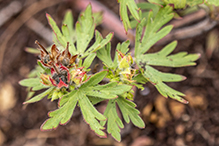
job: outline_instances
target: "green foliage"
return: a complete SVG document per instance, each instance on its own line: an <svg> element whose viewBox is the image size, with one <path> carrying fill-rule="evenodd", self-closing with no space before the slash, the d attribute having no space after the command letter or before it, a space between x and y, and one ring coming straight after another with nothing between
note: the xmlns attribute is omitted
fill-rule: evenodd
<svg viewBox="0 0 219 146"><path fill-rule="evenodd" d="M208 4L215 5L215 6L219 6L219 1L217 0L206 0L208 1L204 1Z"/></svg>
<svg viewBox="0 0 219 146"><path fill-rule="evenodd" d="M38 66L29 74L29 78L18 82L23 86L27 87L29 92L27 100L23 104L33 103L42 100L45 96L52 101L58 100L58 108L48 114L49 118L41 125L41 131L55 129L60 125L64 125L70 120L73 115L75 108L79 107L85 121L95 133L101 137L107 137L104 131L106 125L106 131L114 137L117 141L121 141L120 130L124 128L123 119L127 123L131 122L136 126L143 129L146 125L139 115L140 113L136 108L133 98L133 93L132 86L143 90L143 85L148 82L152 83L163 96L172 98L186 104L188 102L182 98L184 94L168 86L166 83L171 82L178 82L187 78L177 74L162 72L154 68L154 66L173 67L177 67L192 66L196 64L195 61L201 56L198 54L189 54L186 52L180 52L175 54L171 54L177 45L176 41L171 42L158 52L152 53L148 53L150 48L165 36L172 30L173 26L167 24L174 16L173 8L168 4L174 4L174 8L185 8L187 5L192 6L202 3L202 0L183 0L179 1L175 0L149 0L149 3L141 3L136 5L134 0L117 0L120 4L120 14L125 30L136 27L135 46L135 53L133 58L129 50L130 41L128 40L118 44L116 48L115 55L111 57L111 45L110 41L113 37L113 33L109 33L104 39L94 26L100 24L102 18L101 13L92 13L90 4L80 15L74 27L73 15L71 11L67 11L62 22L61 30L57 25L53 18L48 14L46 14L47 19L53 31L54 41L55 45L51 45L51 49L44 49L39 45L41 51L31 48L27 48L26 51L36 54L40 54L41 58L38 62ZM103 63L103 70L89 76L90 67L93 61L97 56ZM103 114L98 111L94 105L105 100L109 101ZM218 5L215 0L210 0L206 3ZM35 91L44 90L39 94L34 96ZM121 112L122 118L119 117L118 112ZM129 20L128 13L128 9L131 15ZM91 45L91 39L93 43L95 37L95 42ZM103 80L107 78L107 82Z"/></svg>
<svg viewBox="0 0 219 146"><path fill-rule="evenodd" d="M204 0L187 0L187 5L192 6L193 6L204 3Z"/></svg>
<svg viewBox="0 0 219 146"><path fill-rule="evenodd" d="M122 93L126 92L131 89L131 87L127 85L118 85L118 83L111 83L104 85L98 85L99 82L104 78L107 73L108 72L104 71L94 75L84 84L76 90L74 90L63 96L59 101L59 109L56 110L49 113L50 120L49 118L41 127L42 130L56 129L59 124L63 125L67 123L70 119L77 104L78 103L85 121L90 125L91 129L95 131L99 136L105 137L105 133L102 130L105 128L96 120L105 121L106 119L102 114L98 112L92 104L87 96L92 96L101 98L108 99L116 98L119 94L124 94Z"/></svg>
<svg viewBox="0 0 219 146"><path fill-rule="evenodd" d="M169 25L164 27L161 30L160 28L169 21L173 18L172 9L172 7L168 6L165 7L160 9L155 18L153 18L153 11L150 11L150 12L147 19L143 19L138 25L136 29L135 51L135 56L140 56L138 55L143 54L149 50L151 46L152 46L158 41L168 34L171 30L172 28L173 27ZM144 33L143 38L141 37L142 31L143 33L143 28L146 24L146 29Z"/></svg>
<svg viewBox="0 0 219 146"><path fill-rule="evenodd" d="M124 26L126 33L129 27L130 29L131 27L130 20L129 20L127 8L127 6L129 10L133 17L138 21L140 21L140 18L138 12L137 13L138 8L136 4L133 0L118 0L118 1L120 4L120 9L119 7L120 12L120 16Z"/></svg>
<svg viewBox="0 0 219 146"><path fill-rule="evenodd" d="M147 0L151 3L156 4L160 6L164 6L169 4L173 4L175 9L182 9L186 7L187 5L192 6L193 6L204 3L204 1L204 0ZM210 4L219 5L219 3L215 1L218 1L216 0L207 0L209 1L205 1L206 2Z"/></svg>
<svg viewBox="0 0 219 146"><path fill-rule="evenodd" d="M144 122L143 121L138 114L140 113L136 108L135 110L136 105L132 102L128 100L123 98L124 97L119 96L119 98L109 100L105 111L104 114L107 118L107 132L113 136L117 141L121 141L120 130L120 128L124 128L124 126L122 122L117 113L116 107L116 103L117 103L122 113L124 119L128 124L130 121L130 120L132 121L134 125L140 128L144 128L145 126ZM105 125L106 123L106 121L101 121L101 125Z"/></svg>
<svg viewBox="0 0 219 146"><path fill-rule="evenodd" d="M167 86L164 82L176 82L181 81L185 79L185 77L178 75L167 73L163 73L158 71L150 66L156 66L177 67L190 66L195 65L194 61L198 59L201 56L198 54L189 54L189 56L186 52L182 52L173 55L169 55L175 48L177 43L175 41L171 43L165 47L160 51L156 53L149 53L145 54L157 41L161 39L171 31L172 26L166 26L162 28L161 27L170 20L173 16L171 13L171 9L170 5L160 9L156 16L153 19L153 12L150 12L147 20L143 19L141 23L137 26L136 33L135 55L137 64L141 68L141 72L145 79L151 82L164 97L169 97L177 100L184 103L188 102L180 97L185 95ZM145 22L146 24L146 29L143 38L141 38L141 31L143 34L143 27Z"/></svg>

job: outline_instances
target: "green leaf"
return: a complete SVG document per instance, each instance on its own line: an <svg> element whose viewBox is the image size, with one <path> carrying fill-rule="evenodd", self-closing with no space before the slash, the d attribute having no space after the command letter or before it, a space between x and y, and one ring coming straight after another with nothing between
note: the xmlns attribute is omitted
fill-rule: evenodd
<svg viewBox="0 0 219 146"><path fill-rule="evenodd" d="M136 75L138 76L133 77L132 81L133 80L134 80L139 83L144 84L149 81L141 74Z"/></svg>
<svg viewBox="0 0 219 146"><path fill-rule="evenodd" d="M131 28L130 21L128 15L127 6L129 10L133 17L138 21L140 21L140 17L138 13L138 8L134 0L118 0L119 3L120 1L120 16L123 22L123 24L126 32L129 29L127 28Z"/></svg>
<svg viewBox="0 0 219 146"><path fill-rule="evenodd" d="M108 71L103 71L98 73L97 73L92 76L91 76L89 80L83 84L82 85L80 88L81 89L91 86L93 86L97 84L102 81L105 76L106 76L107 72Z"/></svg>
<svg viewBox="0 0 219 146"><path fill-rule="evenodd" d="M87 87L84 91L86 95L91 96L107 99L113 99L118 97L118 95L120 95L130 90L131 90L132 86L126 85L118 85L118 83L114 82L112 82L104 85L100 85L93 87Z"/></svg>
<svg viewBox="0 0 219 146"><path fill-rule="evenodd" d="M186 4L186 0L164 0L165 4L174 4L174 8L176 9L185 8Z"/></svg>
<svg viewBox="0 0 219 146"><path fill-rule="evenodd" d="M103 19L103 12L95 12L93 13L94 21L95 25L97 26L101 24Z"/></svg>
<svg viewBox="0 0 219 146"><path fill-rule="evenodd" d="M92 53L87 57L86 58L83 63L83 65L86 69L90 67L91 63L92 63L96 56L96 53Z"/></svg>
<svg viewBox="0 0 219 146"><path fill-rule="evenodd" d="M117 111L116 110L116 103L115 101L117 100L109 100L109 101L105 110L104 115L105 116L107 117L107 132L113 136L111 137L114 137L117 141L121 141L120 128L124 128L124 126L121 120L118 115ZM106 123L106 121L101 121L101 125L104 126Z"/></svg>
<svg viewBox="0 0 219 146"><path fill-rule="evenodd" d="M180 81L185 79L185 77L179 75L166 73L162 73L149 66L146 65L145 68L145 72L144 70L143 76L153 84L161 94L162 95L165 97L169 97L179 101L183 103L189 103L181 97L179 96L184 96L184 94L173 89L169 87L165 84L162 82L171 82Z"/></svg>
<svg viewBox="0 0 219 146"><path fill-rule="evenodd" d="M129 48L128 48L130 44L130 41L128 40L122 43L123 44L118 43L116 48L117 50L123 52L121 53L126 54L129 50Z"/></svg>
<svg viewBox="0 0 219 146"><path fill-rule="evenodd" d="M152 9L153 13L153 17L155 17L158 12L160 8L160 6L158 6L158 5L146 2L141 2L143 3L137 3L137 5L141 10L139 11L139 15L142 21L143 18L147 18L149 13L149 11L151 11ZM133 28L137 28L136 27L139 22L135 20L131 15L130 18L131 22L131 27Z"/></svg>
<svg viewBox="0 0 219 146"><path fill-rule="evenodd" d="M160 6L164 5L164 2L161 0L147 0L151 3L156 4Z"/></svg>
<svg viewBox="0 0 219 146"><path fill-rule="evenodd" d="M25 50L26 52L37 55L41 53L40 52L38 49L29 47L26 47Z"/></svg>
<svg viewBox="0 0 219 146"><path fill-rule="evenodd" d="M218 0L208 0L204 2L210 4L212 5L219 6L219 4Z"/></svg>
<svg viewBox="0 0 219 146"><path fill-rule="evenodd" d="M100 33L96 30L95 33L96 40L94 44L89 48L88 49L84 54L83 57L86 57L88 54L93 53L101 49L106 45L108 44L106 43L109 43L113 36L113 33L109 33L106 37L107 38L103 39Z"/></svg>
<svg viewBox="0 0 219 146"><path fill-rule="evenodd" d="M203 0L187 0L187 5L191 6L191 7L196 5L201 4L205 1Z"/></svg>
<svg viewBox="0 0 219 146"><path fill-rule="evenodd" d="M44 97L52 92L55 88L56 87L52 87L48 89L42 93L37 95L33 97L27 101L23 102L25 103L23 104L32 103L39 101L44 98Z"/></svg>
<svg viewBox="0 0 219 146"><path fill-rule="evenodd" d="M63 26L64 24L68 26L69 30L69 31L70 34L74 33L73 26L73 18L72 11L71 10L67 10L66 12L63 20L62 22Z"/></svg>
<svg viewBox="0 0 219 146"><path fill-rule="evenodd" d="M170 55L169 55L175 48L177 44L176 40L168 45L160 51L156 53L149 53L144 55L140 55L138 59L139 62L141 62L141 64L153 65L158 66L177 67L190 66L195 65L197 64L194 61L198 59L201 56L198 54L188 54L185 52L181 52L176 54Z"/></svg>
<svg viewBox="0 0 219 146"><path fill-rule="evenodd" d="M91 5L88 5L85 11L81 14L77 23L76 22L76 27L77 43L77 51L80 53L78 54L83 54L85 51L89 43L93 37L95 27L94 20L92 16Z"/></svg>
<svg viewBox="0 0 219 146"><path fill-rule="evenodd" d="M161 29L161 27L173 18L172 7L168 6L165 7L160 9L156 16L153 19L153 13L154 12L150 11L148 16L147 21L143 19L141 23L137 26L136 34L135 53L135 57L138 58L138 55L143 54L149 50L154 44L168 34L171 30L173 26L170 25L165 27ZM143 32L143 27L146 22L146 29L144 33L143 37L141 40L141 35Z"/></svg>
<svg viewBox="0 0 219 146"><path fill-rule="evenodd" d="M101 98L90 96L87 95L87 96L92 104L94 105L106 99L102 98Z"/></svg>
<svg viewBox="0 0 219 146"><path fill-rule="evenodd" d="M66 40L66 44L65 47L66 47L68 41L69 43L69 50L72 55L75 55L76 53L76 49L74 44L73 43L73 39L72 39L69 27L65 24L63 24L62 27L63 36Z"/></svg>
<svg viewBox="0 0 219 146"><path fill-rule="evenodd" d="M41 130L43 131L48 130L55 129L57 128L59 124L63 125L67 123L70 119L72 116L73 112L75 108L79 97L79 93L77 92L71 92L64 96L68 97L68 99L67 103L63 105L63 106L56 110L51 112L48 114L50 118L45 121L41 126Z"/></svg>
<svg viewBox="0 0 219 146"><path fill-rule="evenodd" d="M110 54L111 49L111 45L109 42L106 47L98 51L97 52L97 57L101 60L102 60L104 64L105 64L107 68L112 69L114 70L118 65L118 54L116 51L115 54L114 61L112 61L111 52ZM126 41L121 44L119 43L116 48L119 52L120 51L125 54L127 53L129 49L128 47L130 43L130 41L128 40Z"/></svg>
<svg viewBox="0 0 219 146"><path fill-rule="evenodd" d="M53 30L54 34L55 34L57 39L62 46L65 47L66 47L67 42L65 38L62 34L56 23L52 17L48 14L46 14L47 19L49 23L49 24Z"/></svg>
<svg viewBox="0 0 219 146"><path fill-rule="evenodd" d="M115 64L116 66L116 64L113 63L111 56L111 43L108 43L104 48L97 51L97 56L100 60L104 62L105 65L109 68L116 68Z"/></svg>
<svg viewBox="0 0 219 146"><path fill-rule="evenodd" d="M116 99L116 103L117 102L119 107L121 111L125 121L128 123L130 122L130 119L134 125L140 128L144 128L145 127L145 123L144 122L138 114L140 113L135 107L137 106L132 102L120 96L120 97Z"/></svg>
<svg viewBox="0 0 219 146"><path fill-rule="evenodd" d="M42 83L40 81L42 80L39 78L29 78L27 79L22 80L18 83L21 85L27 87L32 87L37 86Z"/></svg>
<svg viewBox="0 0 219 146"><path fill-rule="evenodd" d="M104 127L100 125L100 124L97 120L103 121L107 119L100 113L96 110L89 100L83 92L79 92L78 98L79 100L78 99L79 105L80 107L85 121L89 124L91 129L97 134L102 137L106 137L106 134L101 130L105 129Z"/></svg>

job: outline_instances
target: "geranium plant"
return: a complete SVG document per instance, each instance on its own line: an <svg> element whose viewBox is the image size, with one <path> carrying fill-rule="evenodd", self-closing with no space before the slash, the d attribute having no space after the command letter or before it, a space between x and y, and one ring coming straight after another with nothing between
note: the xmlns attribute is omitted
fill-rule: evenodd
<svg viewBox="0 0 219 146"><path fill-rule="evenodd" d="M154 53L147 53L150 48L169 33L173 26L165 24L173 18L173 7L181 8L191 4L190 0L182 6L174 5L175 1L151 0L146 4L153 5L154 9L143 14L133 0L119 0L120 6L120 13L125 30L132 27L128 16L127 7L137 22L135 41L135 55L131 56L129 48L129 40L117 45L115 54L113 60L111 54L111 46L110 41L113 37L113 33L108 34L104 39L95 28L95 24L100 19L96 19L98 15L92 13L90 4L80 15L74 27L73 19L71 11L67 11L63 21L63 24L60 31L56 23L50 15L46 14L47 19L54 33L54 44L47 48L43 47L38 41L34 42L38 45L38 51L28 48L29 52L39 53L40 59L37 61L38 65L35 70L30 73L29 78L20 81L20 85L28 87L28 98L23 104L27 104L39 101L45 97L53 101L58 99L58 108L48 114L49 118L41 125L41 131L55 129L60 125L66 124L71 118L77 105L80 108L84 119L93 131L101 137L106 137L104 130L106 124L106 131L114 137L117 141L121 141L120 129L124 127L122 120L118 115L116 108L117 104L126 123L131 122L136 126L143 129L145 125L139 114L140 112L136 109L136 105L133 101L133 86L143 90L143 85L148 82L152 83L164 97L169 97L184 103L189 103L182 98L184 94L168 86L165 82L176 82L184 80L185 76L171 73L165 73L157 70L153 66L175 67L192 66L196 64L195 61L201 56L198 54L189 54L186 52L182 52L175 54L171 54L177 44L175 40L158 52ZM103 70L93 74L89 74L91 64L96 57L100 59L103 63ZM96 104L105 100L109 101L104 113L100 113L95 107ZM35 91L41 90L44 89L42 93L35 95ZM90 46L91 39L95 36L95 42ZM102 82L104 78L108 78L107 82ZM197 1L196 5L202 2Z"/></svg>

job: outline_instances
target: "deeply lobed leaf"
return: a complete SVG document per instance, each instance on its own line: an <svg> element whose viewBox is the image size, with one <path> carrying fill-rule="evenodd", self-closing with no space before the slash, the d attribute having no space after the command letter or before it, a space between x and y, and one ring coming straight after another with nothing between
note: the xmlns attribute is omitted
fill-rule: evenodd
<svg viewBox="0 0 219 146"><path fill-rule="evenodd" d="M105 115L107 119L107 132L113 136L111 137L114 137L117 141L121 141L120 128L124 128L124 126L121 120L118 115L116 108L116 100L114 99L110 100L109 100L106 108L104 113L104 117ZM101 121L101 125L104 126L106 123L106 121Z"/></svg>
<svg viewBox="0 0 219 146"><path fill-rule="evenodd" d="M120 16L124 26L126 33L129 27L130 29L131 27L130 21L129 19L127 10L127 6L128 8L130 11L130 12L134 18L138 21L140 21L140 18L138 12L138 8L134 0L118 0L118 1L120 4L120 9L119 7L120 12Z"/></svg>

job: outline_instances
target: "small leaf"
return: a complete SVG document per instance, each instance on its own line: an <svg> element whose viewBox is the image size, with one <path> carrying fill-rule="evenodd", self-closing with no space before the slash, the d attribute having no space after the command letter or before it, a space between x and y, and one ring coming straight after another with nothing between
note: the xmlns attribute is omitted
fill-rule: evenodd
<svg viewBox="0 0 219 146"><path fill-rule="evenodd" d="M132 86L126 85L118 85L118 83L114 82L112 82L104 85L100 85L93 87L87 87L85 91L84 89L85 94L91 96L107 99L112 99L117 97L117 96L122 94L130 90L131 90Z"/></svg>
<svg viewBox="0 0 219 146"><path fill-rule="evenodd" d="M35 96L30 99L29 100L24 102L23 104L32 103L39 101L44 98L44 97L52 92L55 88L56 87L52 87L48 89L42 93Z"/></svg>
<svg viewBox="0 0 219 146"><path fill-rule="evenodd" d="M204 2L212 5L219 6L219 4L218 0L207 0Z"/></svg>
<svg viewBox="0 0 219 146"><path fill-rule="evenodd" d="M108 71L104 71L97 73L92 76L91 76L89 80L83 84L81 84L83 85L79 88L82 89L86 87L93 86L97 84L102 81L105 76L106 76L107 72Z"/></svg>
<svg viewBox="0 0 219 146"><path fill-rule="evenodd" d="M111 137L114 137L117 141L121 141L120 128L124 128L124 126L121 120L118 115L117 111L116 110L116 105L115 100L109 100L109 101L105 110L104 115L105 116L106 116L108 120L107 119L107 132L113 136ZM101 121L101 125L104 126L106 122L106 121Z"/></svg>
<svg viewBox="0 0 219 146"><path fill-rule="evenodd" d="M79 97L78 92L70 92L67 96L69 97L67 103L63 106L56 110L51 112L48 114L50 118L45 121L41 126L41 130L44 131L48 130L55 129L57 128L59 124L63 125L67 123L70 119L72 116L74 110L77 103L78 97Z"/></svg>
<svg viewBox="0 0 219 146"><path fill-rule="evenodd" d="M161 6L165 4L164 3L162 0L147 0L151 3L156 4Z"/></svg>
<svg viewBox="0 0 219 146"><path fill-rule="evenodd" d="M96 40L94 44L89 48L88 49L85 53L83 57L87 56L88 54L93 53L101 49L108 43L109 43L113 36L113 33L109 33L106 37L107 38L103 39L100 33L96 30L95 32Z"/></svg>
<svg viewBox="0 0 219 146"><path fill-rule="evenodd" d="M138 21L140 21L140 18L138 12L138 8L134 0L120 0L117 2L120 2L120 16L122 20L126 33L129 27L130 29L131 27L128 15L127 8L127 6L130 11L133 17Z"/></svg>
<svg viewBox="0 0 219 146"><path fill-rule="evenodd" d="M77 45L77 51L80 53L78 54L83 54L87 47L93 37L95 27L94 22L94 20L92 16L91 5L88 5L85 11L81 14L77 23L76 24Z"/></svg>
<svg viewBox="0 0 219 146"><path fill-rule="evenodd" d="M174 8L177 9L185 8L186 4L186 0L164 0L165 4L174 4Z"/></svg>
<svg viewBox="0 0 219 146"><path fill-rule="evenodd" d="M73 29L73 18L72 11L71 10L67 10L66 12L63 20L62 23L63 24L67 25L69 29L69 32L70 34L74 32Z"/></svg>
<svg viewBox="0 0 219 146"><path fill-rule="evenodd" d="M164 28L160 29L161 27L173 18L172 7L168 6L164 7L166 8L161 8L155 17L153 19L153 13L154 12L150 11L147 19L146 29L144 33L143 37L141 40L141 35L139 35L143 33L141 31L144 25L143 25L145 22L144 18L142 21L137 27L136 36L137 40L136 38L135 50L136 49L135 57L138 58L137 56L146 52L158 41L168 34L171 30L173 26L169 25L170 26L165 26ZM140 34L138 34L139 32Z"/></svg>
<svg viewBox="0 0 219 146"><path fill-rule="evenodd" d="M169 82L180 81L186 78L183 77L183 76L171 74L163 73L157 71L151 67L149 66L145 66L145 70L143 74L143 76L153 84L157 89L160 93L162 95L165 97L169 97L177 100L183 103L189 103L181 97L179 96L184 96L184 94L175 90L171 88L162 82Z"/></svg>
<svg viewBox="0 0 219 146"><path fill-rule="evenodd" d="M92 53L87 57L86 58L83 63L83 65L86 69L90 67L91 63L92 63L96 56L96 53Z"/></svg>
<svg viewBox="0 0 219 146"><path fill-rule="evenodd" d="M21 85L27 87L32 87L37 86L42 83L40 81L42 80L39 78L29 78L27 79L22 80L18 83Z"/></svg>
<svg viewBox="0 0 219 146"><path fill-rule="evenodd" d="M141 113L136 109L135 108L136 105L132 102L128 100L123 98L124 97L120 97L116 99L116 103L117 102L119 107L121 111L125 121L128 123L130 122L130 119L134 125L140 128L144 128L145 126L144 122L138 114Z"/></svg>
<svg viewBox="0 0 219 146"><path fill-rule="evenodd" d="M67 43L66 39L64 37L58 27L56 23L53 19L49 14L46 14L47 19L50 25L53 30L54 34L55 34L57 39L62 46L65 47Z"/></svg>
<svg viewBox="0 0 219 146"><path fill-rule="evenodd" d="M141 64L151 65L158 66L176 67L191 66L196 64L194 61L198 59L200 56L200 54L187 54L187 52L181 52L176 54L170 55L169 55L175 48L177 44L176 40L168 45L160 51L156 53L150 53L143 55L139 55L138 60Z"/></svg>
<svg viewBox="0 0 219 146"><path fill-rule="evenodd" d="M74 43L73 45L72 37L71 36L69 27L65 24L63 24L62 27L63 36L66 40L66 42L69 42L69 50L72 55L75 55L76 53L76 49Z"/></svg>
<svg viewBox="0 0 219 146"><path fill-rule="evenodd" d="M88 99L83 92L79 92L78 99L79 105L81 109L81 111L85 121L86 121L88 125L89 124L91 129L97 134L102 137L106 137L106 134L101 130L105 129L104 127L100 125L100 123L96 120L104 121L102 120L106 120L106 119L102 114L97 111Z"/></svg>
<svg viewBox="0 0 219 146"><path fill-rule="evenodd" d="M196 5L204 3L204 0L187 0L187 5L191 6L191 7Z"/></svg>
<svg viewBox="0 0 219 146"><path fill-rule="evenodd" d="M26 47L25 50L27 52L33 54L39 55L40 53L40 51L38 49L29 47Z"/></svg>
<svg viewBox="0 0 219 146"><path fill-rule="evenodd" d="M108 43L104 48L97 51L97 56L100 60L104 62L105 65L109 68L116 68L116 66L114 66L118 63L114 64L111 57L111 43Z"/></svg>

